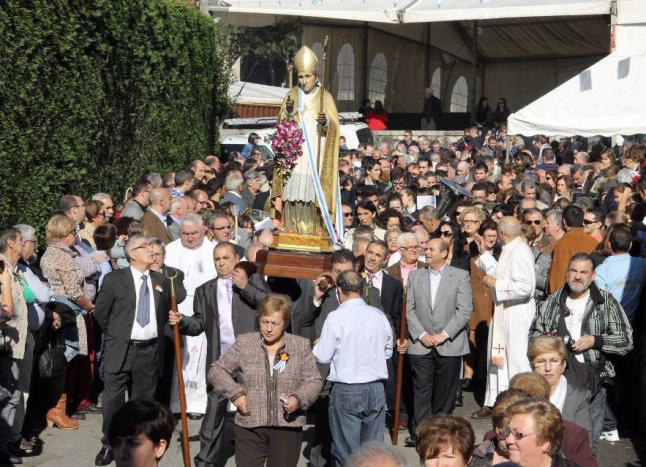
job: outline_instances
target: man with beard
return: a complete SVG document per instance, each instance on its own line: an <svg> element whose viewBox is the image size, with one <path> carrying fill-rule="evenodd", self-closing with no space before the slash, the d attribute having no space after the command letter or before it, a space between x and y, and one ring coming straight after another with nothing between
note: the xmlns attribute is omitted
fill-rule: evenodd
<svg viewBox="0 0 646 467"><path fill-rule="evenodd" d="M577 253L570 260L567 272L567 282L547 299L536 316L530 330L530 337L550 334L562 337L577 360L586 365L591 365L603 372L607 381L615 377L614 367L607 357L626 354L633 348L632 329L625 313L618 302L609 292L599 289L594 282L595 278L595 263L588 253ZM603 429L606 389L603 384L590 402L590 410L593 423L591 436L593 453L597 453L598 441Z"/></svg>

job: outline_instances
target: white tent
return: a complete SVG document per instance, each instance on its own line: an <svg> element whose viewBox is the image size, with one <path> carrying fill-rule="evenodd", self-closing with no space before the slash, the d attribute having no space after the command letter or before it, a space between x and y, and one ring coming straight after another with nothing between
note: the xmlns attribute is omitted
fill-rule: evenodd
<svg viewBox="0 0 646 467"><path fill-rule="evenodd" d="M284 96L289 89L284 88L248 82L236 81L229 86L228 93L233 103L238 104L265 105L281 105Z"/></svg>
<svg viewBox="0 0 646 467"><path fill-rule="evenodd" d="M642 43L643 48L636 50L616 51L576 76L509 117L508 122L508 132L512 134L533 135L562 135L601 136L628 135L646 133L646 93L643 88L646 81L646 44Z"/></svg>
<svg viewBox="0 0 646 467"><path fill-rule="evenodd" d="M219 14L226 22L245 23L251 26L260 26L265 21L269 24L273 23L276 16L297 16L332 19L346 19L357 21L398 23L442 22L464 20L480 20L527 17L572 16L609 14L611 0L214 0L208 10ZM241 14L244 18L236 18Z"/></svg>

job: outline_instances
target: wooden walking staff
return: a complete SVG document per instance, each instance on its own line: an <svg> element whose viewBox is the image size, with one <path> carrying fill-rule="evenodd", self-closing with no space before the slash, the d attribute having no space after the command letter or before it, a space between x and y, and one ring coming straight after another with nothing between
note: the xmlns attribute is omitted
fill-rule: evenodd
<svg viewBox="0 0 646 467"><path fill-rule="evenodd" d="M393 445L397 445L398 441L399 423L401 401L401 397L403 382L403 376L404 360L405 354L398 354L396 382L396 389L393 419L393 428L391 432L391 440ZM402 309L401 312L401 320L398 341L405 341L407 330L406 317L407 290L404 286ZM394 347L396 352L397 343Z"/></svg>
<svg viewBox="0 0 646 467"><path fill-rule="evenodd" d="M191 467L191 461L188 429L187 412L187 408L182 363L181 348L180 341L179 323L173 326L174 346L176 364L177 370L178 386L180 405L182 432L182 444L184 463L184 467ZM177 272L172 275L166 274L171 282L171 306L173 313L178 313L177 301L174 282Z"/></svg>
<svg viewBox="0 0 646 467"><path fill-rule="evenodd" d="M324 87L325 67L326 58L328 47L328 42L329 38L326 34L324 41L323 48L323 53L321 63L321 75L319 78L320 87L319 92L319 113L323 113L324 99ZM321 124L319 123L320 128L318 132L317 151L317 169L320 174L322 168L321 165L321 153L322 131L323 129Z"/></svg>

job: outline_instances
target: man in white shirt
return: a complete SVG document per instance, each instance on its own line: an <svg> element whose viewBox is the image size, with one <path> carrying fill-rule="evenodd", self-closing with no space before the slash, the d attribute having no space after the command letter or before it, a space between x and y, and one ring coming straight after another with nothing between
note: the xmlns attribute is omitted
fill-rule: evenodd
<svg viewBox="0 0 646 467"><path fill-rule="evenodd" d="M430 416L440 414L451 414L455 406L460 373L461 357L469 353L467 325L473 310L469 272L452 267L447 263L448 247L439 237L428 241L426 252L427 268L418 269L410 274L408 284L407 303L408 332L411 343L408 351L413 377L413 387L414 411L411 429L413 434L419 423ZM415 443L414 434L406 441L407 446Z"/></svg>
<svg viewBox="0 0 646 467"><path fill-rule="evenodd" d="M149 269L154 260L152 247L148 238L140 234L131 235L125 245L125 250L130 266L110 273L106 276L97 299L94 316L105 337L104 365L103 428L102 448L96 457L95 464L101 466L110 464L114 457L107 438L108 429L112 416L125 402L125 392L129 390L129 399L154 399L159 376L161 358L164 348L163 330L170 307L170 281L164 276Z"/></svg>
<svg viewBox="0 0 646 467"><path fill-rule="evenodd" d="M362 444L369 441L383 442L386 410L386 400L383 381L388 378L387 361L392 355L393 339L391 327L383 312L366 304L362 298L364 283L363 279L355 271L347 271L340 274L337 280L337 292L341 306L329 314L324 324L320 339L312 351L319 363L330 364L329 381L334 383L330 398L329 418L332 437L332 456L338 465L343 465L352 452Z"/></svg>
<svg viewBox="0 0 646 467"><path fill-rule="evenodd" d="M179 311L183 314L189 316L193 315L195 290L206 282L215 278L217 274L213 258L215 243L205 237L206 229L201 218L198 214L191 213L180 217L180 238L168 244L166 248L165 265L179 269L184 273L184 285L187 295L186 299L179 307ZM203 333L196 336L185 336L182 349L183 367L183 373L186 389L187 411L192 419L198 418L206 412L207 400L207 392L205 376L207 363L206 358L206 338ZM177 380L174 376L171 403L171 410L175 413L179 412L179 403L176 386Z"/></svg>

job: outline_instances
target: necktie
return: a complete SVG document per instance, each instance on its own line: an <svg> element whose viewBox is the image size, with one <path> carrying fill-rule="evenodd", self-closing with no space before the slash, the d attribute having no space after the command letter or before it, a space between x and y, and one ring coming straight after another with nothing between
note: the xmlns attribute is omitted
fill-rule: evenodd
<svg viewBox="0 0 646 467"><path fill-rule="evenodd" d="M368 272L367 273L367 282L369 287L374 287L374 284L375 274Z"/></svg>
<svg viewBox="0 0 646 467"><path fill-rule="evenodd" d="M166 220L166 224L168 227L172 225L174 222L171 216L169 215L167 215L165 219Z"/></svg>
<svg viewBox="0 0 646 467"><path fill-rule="evenodd" d="M232 280L230 279L222 279L226 292L226 297L229 304L232 304L232 294L233 296L232 287Z"/></svg>
<svg viewBox="0 0 646 467"><path fill-rule="evenodd" d="M144 327L149 323L150 319L150 301L149 292L147 284L147 275L143 274L141 278L142 282L140 288L139 298L139 302L137 307L136 318L137 323L142 327Z"/></svg>

